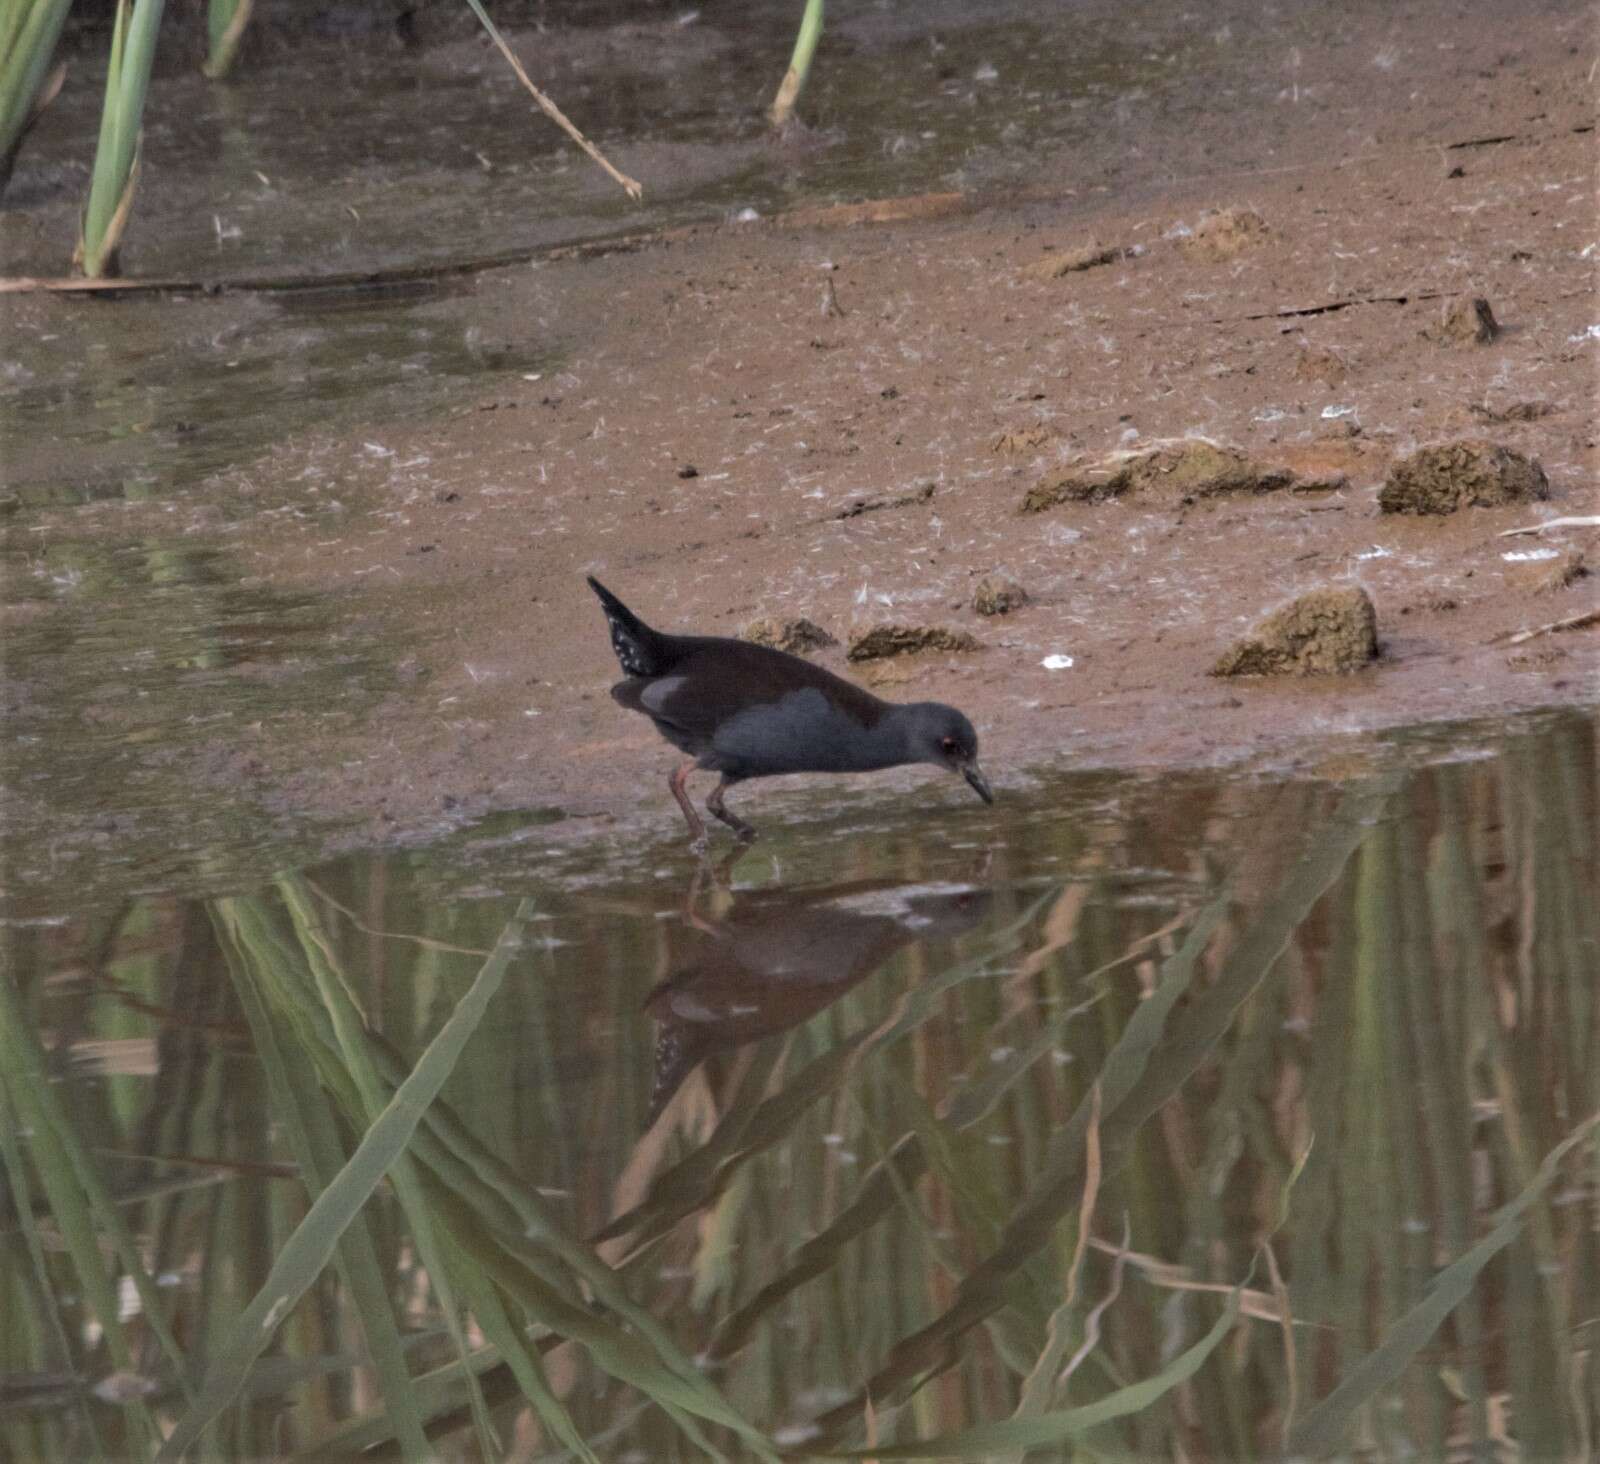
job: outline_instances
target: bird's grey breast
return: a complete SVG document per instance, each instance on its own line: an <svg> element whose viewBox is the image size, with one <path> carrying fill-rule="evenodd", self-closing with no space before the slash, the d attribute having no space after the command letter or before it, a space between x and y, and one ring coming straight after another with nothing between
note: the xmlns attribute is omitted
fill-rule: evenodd
<svg viewBox="0 0 1600 1464"><path fill-rule="evenodd" d="M883 766L873 731L828 698L820 688L807 687L787 693L776 700L745 708L723 723L714 734L711 750L718 765L734 776L748 777L812 771L851 771Z"/></svg>

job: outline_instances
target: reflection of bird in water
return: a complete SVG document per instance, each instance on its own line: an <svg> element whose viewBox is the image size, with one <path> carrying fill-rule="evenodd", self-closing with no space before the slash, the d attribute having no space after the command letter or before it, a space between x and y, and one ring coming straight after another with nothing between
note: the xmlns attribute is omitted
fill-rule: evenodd
<svg viewBox="0 0 1600 1464"><path fill-rule="evenodd" d="M972 930L985 918L993 893L971 885L863 881L807 891L772 890L740 894L732 913L719 923L692 916L688 925L702 936L686 960L648 995L644 1006L657 1022L654 1082L647 1122L652 1125L687 1076L705 1059L799 1025L834 1002L904 948L919 941L947 939Z"/></svg>

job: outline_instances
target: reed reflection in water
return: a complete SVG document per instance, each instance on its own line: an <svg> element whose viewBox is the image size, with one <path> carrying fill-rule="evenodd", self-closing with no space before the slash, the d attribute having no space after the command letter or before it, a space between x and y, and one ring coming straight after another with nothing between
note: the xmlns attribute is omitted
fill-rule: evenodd
<svg viewBox="0 0 1600 1464"><path fill-rule="evenodd" d="M253 1458L298 1453L693 1459L854 1448L968 1458L1317 1455L1578 1458L1597 1438L1599 934L1596 723L1574 714L1533 723L1453 762L1435 745L1336 780L1067 778L994 810L764 842L721 880L626 867L551 886L514 847L463 872L441 850L354 860L228 897L145 896L112 913L6 927L0 1002L0 1447L17 1458L146 1457L194 1440L196 1456Z"/></svg>

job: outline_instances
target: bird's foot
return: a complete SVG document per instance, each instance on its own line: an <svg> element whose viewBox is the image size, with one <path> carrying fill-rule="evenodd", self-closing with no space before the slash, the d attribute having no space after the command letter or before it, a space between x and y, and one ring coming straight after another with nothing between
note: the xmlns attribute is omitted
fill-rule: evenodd
<svg viewBox="0 0 1600 1464"><path fill-rule="evenodd" d="M724 800L727 789L733 784L724 776L707 800L706 807L713 816L732 830L741 843L749 843L757 837L756 829L727 808Z"/></svg>

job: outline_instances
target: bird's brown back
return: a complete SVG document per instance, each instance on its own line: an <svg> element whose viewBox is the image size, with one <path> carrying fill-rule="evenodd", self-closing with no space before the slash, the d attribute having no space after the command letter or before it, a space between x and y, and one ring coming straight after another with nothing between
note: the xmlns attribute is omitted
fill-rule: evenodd
<svg viewBox="0 0 1600 1464"><path fill-rule="evenodd" d="M869 730L877 725L890 704L820 666L788 653L730 637L662 637L668 644L669 658L658 676L631 677L617 684L611 693L621 705L642 712L692 738L709 742L717 729L748 708L770 704L807 687L819 690L837 710Z"/></svg>

